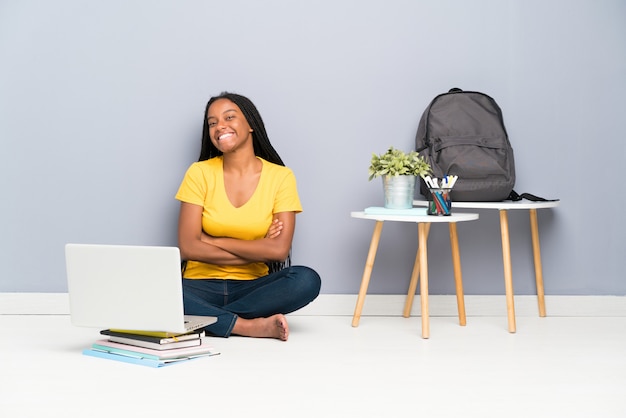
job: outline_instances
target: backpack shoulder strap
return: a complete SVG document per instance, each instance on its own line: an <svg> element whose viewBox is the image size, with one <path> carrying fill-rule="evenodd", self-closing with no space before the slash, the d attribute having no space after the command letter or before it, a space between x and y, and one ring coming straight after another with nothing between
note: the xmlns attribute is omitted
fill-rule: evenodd
<svg viewBox="0 0 626 418"><path fill-rule="evenodd" d="M526 199L532 201L558 201L561 199L547 199L540 197L534 195L529 193L525 193L519 194L513 190L512 190L510 194L507 198L506 200L517 201L521 201L519 200Z"/></svg>

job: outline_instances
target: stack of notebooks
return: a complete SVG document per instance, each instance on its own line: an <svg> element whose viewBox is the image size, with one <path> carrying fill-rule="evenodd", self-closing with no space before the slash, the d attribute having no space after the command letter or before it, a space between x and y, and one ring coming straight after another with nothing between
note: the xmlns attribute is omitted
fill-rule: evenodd
<svg viewBox="0 0 626 418"><path fill-rule="evenodd" d="M99 332L109 338L96 341L91 348L83 351L84 355L143 365L150 367L161 367L203 357L215 355L220 353L204 341L204 331L198 331L182 334L175 334L163 332L137 331L107 329Z"/></svg>

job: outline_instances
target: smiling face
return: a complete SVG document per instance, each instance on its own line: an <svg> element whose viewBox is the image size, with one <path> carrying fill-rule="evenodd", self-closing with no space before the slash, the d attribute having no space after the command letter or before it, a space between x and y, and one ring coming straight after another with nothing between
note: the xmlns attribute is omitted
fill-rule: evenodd
<svg viewBox="0 0 626 418"><path fill-rule="evenodd" d="M228 99L219 99L210 105L207 114L207 121L211 141L216 148L224 154L235 151L243 146L248 146L252 147L252 130L245 117L238 106Z"/></svg>

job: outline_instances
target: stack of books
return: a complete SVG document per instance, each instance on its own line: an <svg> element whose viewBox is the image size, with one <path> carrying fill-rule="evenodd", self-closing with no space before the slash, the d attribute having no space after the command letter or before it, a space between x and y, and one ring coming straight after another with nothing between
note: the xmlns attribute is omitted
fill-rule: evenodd
<svg viewBox="0 0 626 418"><path fill-rule="evenodd" d="M220 354L214 348L206 343L203 330L182 334L175 334L164 332L138 331L107 329L99 332L109 338L96 341L90 348L83 351L84 355L143 365L150 367L161 367L203 357Z"/></svg>

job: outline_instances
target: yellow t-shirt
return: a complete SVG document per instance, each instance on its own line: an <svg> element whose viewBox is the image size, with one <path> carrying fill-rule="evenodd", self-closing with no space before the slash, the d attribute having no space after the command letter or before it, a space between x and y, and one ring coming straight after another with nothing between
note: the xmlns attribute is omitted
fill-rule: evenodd
<svg viewBox="0 0 626 418"><path fill-rule="evenodd" d="M256 189L251 198L242 206L237 208L232 205L226 194L223 175L223 160L221 156L192 164L187 171L175 199L203 207L202 223L203 231L212 236L221 237L229 237L246 240L262 239L266 234L272 221L274 214L289 211L300 213L302 209L297 190L295 176L290 168L271 163L259 157L263 164L260 178ZM218 278L248 280L266 275L268 271L267 265L261 262L238 266L220 265L189 261L184 273L185 278L194 279Z"/></svg>

